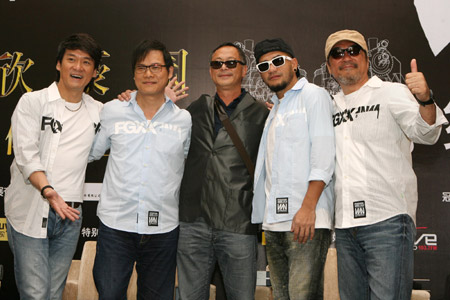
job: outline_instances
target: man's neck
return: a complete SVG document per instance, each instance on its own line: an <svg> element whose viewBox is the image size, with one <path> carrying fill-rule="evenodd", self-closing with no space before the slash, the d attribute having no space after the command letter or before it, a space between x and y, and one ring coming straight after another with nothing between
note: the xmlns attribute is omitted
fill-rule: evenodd
<svg viewBox="0 0 450 300"><path fill-rule="evenodd" d="M217 93L220 98L227 106L237 98L241 95L241 89L239 88L240 89L224 90L217 90Z"/></svg>
<svg viewBox="0 0 450 300"><path fill-rule="evenodd" d="M369 79L367 76L360 81L354 84L350 85L342 85L341 83L342 92L343 90L344 95L347 95L352 93L360 89Z"/></svg>
<svg viewBox="0 0 450 300"><path fill-rule="evenodd" d="M164 93L156 95L144 95L140 93L138 90L136 97L136 99L137 103L144 113L145 117L149 120L151 120L162 105L164 104L165 100Z"/></svg>
<svg viewBox="0 0 450 300"><path fill-rule="evenodd" d="M57 83L57 87L61 98L68 102L75 103L77 103L81 101L82 99L83 91L71 89L67 89L61 82L61 81Z"/></svg>
<svg viewBox="0 0 450 300"><path fill-rule="evenodd" d="M293 88L300 78L294 77L286 88L280 91L276 92L277 98L279 99L283 99L285 93Z"/></svg>

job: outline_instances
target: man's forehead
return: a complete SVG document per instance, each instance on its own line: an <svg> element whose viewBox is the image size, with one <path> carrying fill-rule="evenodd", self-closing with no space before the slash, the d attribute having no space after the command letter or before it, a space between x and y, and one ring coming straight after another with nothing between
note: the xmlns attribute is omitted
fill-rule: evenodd
<svg viewBox="0 0 450 300"><path fill-rule="evenodd" d="M280 51L274 51L266 53L265 54L261 56L259 62L267 61L279 56L286 56L290 57L290 55L288 53Z"/></svg>
<svg viewBox="0 0 450 300"><path fill-rule="evenodd" d="M235 47L229 46L223 46L215 51L212 56L214 58L235 58L239 57L239 53L237 49Z"/></svg>
<svg viewBox="0 0 450 300"><path fill-rule="evenodd" d="M93 58L86 52L80 49L66 49L64 56L76 57L79 58L93 60Z"/></svg>
<svg viewBox="0 0 450 300"><path fill-rule="evenodd" d="M146 54L141 58L141 59L137 61L137 64L139 64L147 60L151 60L153 62L163 62L164 64L164 56L162 51L158 50L151 50Z"/></svg>

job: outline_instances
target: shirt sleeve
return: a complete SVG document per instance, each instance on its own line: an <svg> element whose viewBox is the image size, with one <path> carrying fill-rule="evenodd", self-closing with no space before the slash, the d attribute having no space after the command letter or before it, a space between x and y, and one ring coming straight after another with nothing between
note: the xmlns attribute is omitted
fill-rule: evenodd
<svg viewBox="0 0 450 300"><path fill-rule="evenodd" d="M40 120L42 108L39 99L35 99L28 94L24 94L19 101L12 116L11 122L11 126L13 141L13 146L16 163L23 176L24 180L27 182L30 175L37 171L45 171L45 166L41 163L40 148L40 142L46 142L44 141L40 141L40 131L41 127Z"/></svg>
<svg viewBox="0 0 450 300"><path fill-rule="evenodd" d="M108 112L107 105L105 105L102 110L100 116L100 120L99 129L96 135L92 146L89 155L88 162L92 162L92 161L100 159L111 146L111 138L110 140L111 132L111 127L112 125L111 118L108 118Z"/></svg>
<svg viewBox="0 0 450 300"><path fill-rule="evenodd" d="M310 161L310 173L308 181L323 181L326 185L330 182L334 172L335 164L335 145L334 130L332 122L332 105L331 98L325 90L320 88L318 89L314 89L313 92L306 96L306 105L311 146Z"/></svg>
<svg viewBox="0 0 450 300"><path fill-rule="evenodd" d="M189 125L187 137L184 143L184 155L185 159L187 158L190 147L191 137L192 127L192 123L190 113L189 116L189 122L188 127Z"/></svg>
<svg viewBox="0 0 450 300"><path fill-rule="evenodd" d="M432 144L436 143L441 133L442 125L448 123L441 109L436 104L436 120L434 124L430 125L424 121L419 112L419 105L407 87L403 85L397 85L390 89L389 90L389 110L399 126L408 138L415 143L424 144Z"/></svg>

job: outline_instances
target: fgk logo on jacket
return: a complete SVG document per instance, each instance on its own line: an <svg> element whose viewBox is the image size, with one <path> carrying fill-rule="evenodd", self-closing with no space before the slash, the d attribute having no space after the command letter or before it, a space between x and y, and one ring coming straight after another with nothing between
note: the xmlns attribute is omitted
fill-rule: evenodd
<svg viewBox="0 0 450 300"><path fill-rule="evenodd" d="M54 118L44 116L42 117L41 130L44 131L46 126L50 126L51 129L53 133L57 133L62 131L62 125L60 122L60 121L54 119Z"/></svg>

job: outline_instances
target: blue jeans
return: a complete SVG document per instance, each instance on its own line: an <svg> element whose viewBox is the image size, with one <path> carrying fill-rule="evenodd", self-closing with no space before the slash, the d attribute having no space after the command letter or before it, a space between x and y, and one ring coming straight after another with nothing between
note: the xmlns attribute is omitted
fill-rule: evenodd
<svg viewBox="0 0 450 300"><path fill-rule="evenodd" d="M223 278L226 294L228 300L245 300L254 299L256 283L256 268L257 240L255 235L240 234L213 229L204 222L202 218L200 218L192 223L180 222L180 234L177 258L179 289L180 300L205 300L209 299L209 288L212 275L216 262L218 262Z"/></svg>
<svg viewBox="0 0 450 300"><path fill-rule="evenodd" d="M98 291L100 300L121 299L126 299L126 295L129 282L133 269L134 264L136 261L137 281L137 299L173 300L175 278L177 245L179 232L179 227L167 233L157 234L140 234L112 229L100 222L99 227L99 234L97 240L97 250L95 259L93 272L95 284Z"/></svg>
<svg viewBox="0 0 450 300"><path fill-rule="evenodd" d="M316 229L313 240L308 240L306 244L301 244L293 240L293 232L279 232L265 231L266 243L266 252L270 270L270 277L273 290L274 299L281 300L316 300L323 299L323 272L327 254L331 241L331 232L327 229Z"/></svg>
<svg viewBox="0 0 450 300"><path fill-rule="evenodd" d="M18 232L7 222L8 241L14 257L14 269L16 282L19 293L22 300L34 299L39 300L60 300L64 289L67 276L76 248L80 232L82 222L81 213L81 205L76 209L80 211L80 219L73 222L67 219L63 221L51 207L48 216L47 238L33 238L22 234Z"/></svg>
<svg viewBox="0 0 450 300"><path fill-rule="evenodd" d="M409 215L399 215L375 224L345 229L336 229L336 243L338 263L338 275L340 296L342 300L375 300L379 299L386 300L411 300L413 281L413 249L416 229L413 221Z"/></svg>

